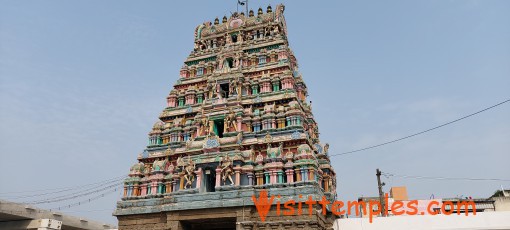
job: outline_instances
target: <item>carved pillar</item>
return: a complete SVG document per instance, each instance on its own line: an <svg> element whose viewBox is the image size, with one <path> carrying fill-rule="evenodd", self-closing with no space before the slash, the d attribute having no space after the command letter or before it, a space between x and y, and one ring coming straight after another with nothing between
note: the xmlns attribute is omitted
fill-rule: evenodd
<svg viewBox="0 0 510 230"><path fill-rule="evenodd" d="M238 116L240 117L237 117L237 130L235 131L240 132L242 131L242 117Z"/></svg>
<svg viewBox="0 0 510 230"><path fill-rule="evenodd" d="M182 175L181 175L179 179L179 190L185 189L184 188L184 179Z"/></svg>
<svg viewBox="0 0 510 230"><path fill-rule="evenodd" d="M249 120L246 124L247 128L247 132L252 132L252 125L250 121Z"/></svg>
<svg viewBox="0 0 510 230"><path fill-rule="evenodd" d="M260 172L256 172L255 177L256 175L256 185L263 185L263 177L262 179L263 173L259 171Z"/></svg>
<svg viewBox="0 0 510 230"><path fill-rule="evenodd" d="M326 175L324 178L324 188L325 192L329 192L328 178Z"/></svg>
<svg viewBox="0 0 510 230"><path fill-rule="evenodd" d="M199 189L200 189L201 185L202 172L202 168L197 168L199 169L195 171L196 177L196 188Z"/></svg>
<svg viewBox="0 0 510 230"><path fill-rule="evenodd" d="M283 183L283 175L282 177L283 171L282 172L281 170L277 172L278 176L278 182L276 183Z"/></svg>
<svg viewBox="0 0 510 230"><path fill-rule="evenodd" d="M319 172L317 180L319 184L320 187L323 188L323 177Z"/></svg>
<svg viewBox="0 0 510 230"><path fill-rule="evenodd" d="M296 168L295 172L296 174L296 182L298 182L302 181L301 178L301 170L300 168Z"/></svg>
<svg viewBox="0 0 510 230"><path fill-rule="evenodd" d="M134 196L139 196L139 186L140 185L136 184L134 186Z"/></svg>
<svg viewBox="0 0 510 230"><path fill-rule="evenodd" d="M124 192L123 196L126 197L127 197L127 187L128 186L124 185Z"/></svg>
<svg viewBox="0 0 510 230"><path fill-rule="evenodd" d="M248 182L248 183L251 187L253 184L253 172L247 172Z"/></svg>
<svg viewBox="0 0 510 230"><path fill-rule="evenodd" d="M151 193L152 195L156 195L157 193L157 182L153 181L152 183L151 181Z"/></svg>
<svg viewBox="0 0 510 230"><path fill-rule="evenodd" d="M144 182L141 186L141 196L146 196L147 194L147 184L145 183Z"/></svg>
<svg viewBox="0 0 510 230"><path fill-rule="evenodd" d="M310 168L309 171L309 180L315 181L315 177L314 168Z"/></svg>
<svg viewBox="0 0 510 230"><path fill-rule="evenodd" d="M264 184L271 184L270 176L270 172L266 171L264 173L265 177L266 181L265 179L266 183Z"/></svg>
<svg viewBox="0 0 510 230"><path fill-rule="evenodd" d="M177 180L179 179L175 178L174 179L172 182L172 185L173 189L172 190L173 192L178 191L177 186Z"/></svg>
<svg viewBox="0 0 510 230"><path fill-rule="evenodd" d="M214 186L219 187L221 186L221 168L216 168L216 185Z"/></svg>
<svg viewBox="0 0 510 230"><path fill-rule="evenodd" d="M308 175L308 173L309 169L307 168L303 168L301 172L302 172L302 177L303 181L307 181L309 180Z"/></svg>
<svg viewBox="0 0 510 230"><path fill-rule="evenodd" d="M294 172L294 170L292 169L288 169L286 170L287 178L287 183L293 183L294 181L294 176L293 178Z"/></svg>
<svg viewBox="0 0 510 230"><path fill-rule="evenodd" d="M234 168L235 174L235 185L238 186L240 185L240 179L241 173L240 175L241 167L242 166L238 165Z"/></svg>
<svg viewBox="0 0 510 230"><path fill-rule="evenodd" d="M170 181L167 181L166 184L166 189L165 193L171 193L172 191L172 185Z"/></svg>
<svg viewBox="0 0 510 230"><path fill-rule="evenodd" d="M201 131L202 131L200 127L200 125L196 125L195 128L196 126L196 133L195 131L194 135L195 133L194 138L196 138L202 135Z"/></svg>

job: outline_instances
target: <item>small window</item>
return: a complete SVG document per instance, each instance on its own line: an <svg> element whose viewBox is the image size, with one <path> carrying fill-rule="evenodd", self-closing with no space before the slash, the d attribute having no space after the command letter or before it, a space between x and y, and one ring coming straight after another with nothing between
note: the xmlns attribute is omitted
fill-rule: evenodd
<svg viewBox="0 0 510 230"><path fill-rule="evenodd" d="M224 121L220 119L216 120L214 120L214 125L213 130L216 135L221 138L223 137L224 125Z"/></svg>
<svg viewBox="0 0 510 230"><path fill-rule="evenodd" d="M258 93L258 86L252 86L252 95L257 95Z"/></svg>
<svg viewBox="0 0 510 230"><path fill-rule="evenodd" d="M197 76L200 76L204 74L204 68L200 67L201 68L198 68L197 72Z"/></svg>
<svg viewBox="0 0 510 230"><path fill-rule="evenodd" d="M266 56L259 56L259 64L265 64L266 62Z"/></svg>
<svg viewBox="0 0 510 230"><path fill-rule="evenodd" d="M227 61L229 68L233 68L234 67L234 63L232 58L228 58Z"/></svg>
<svg viewBox="0 0 510 230"><path fill-rule="evenodd" d="M226 84L220 84L220 94L221 94L223 98L228 98L229 96L229 83L224 83Z"/></svg>

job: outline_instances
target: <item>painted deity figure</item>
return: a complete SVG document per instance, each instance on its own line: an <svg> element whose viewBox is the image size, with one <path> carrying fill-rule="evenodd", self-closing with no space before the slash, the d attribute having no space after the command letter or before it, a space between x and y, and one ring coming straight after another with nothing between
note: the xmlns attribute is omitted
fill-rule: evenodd
<svg viewBox="0 0 510 230"><path fill-rule="evenodd" d="M274 158L281 157L281 156L283 149L283 144L281 141L279 145L277 148L272 148L270 143L266 144L268 145L267 150L267 154L269 158Z"/></svg>
<svg viewBox="0 0 510 230"><path fill-rule="evenodd" d="M236 119L235 114L231 109L229 113L225 118L224 121L224 132L228 132L229 128L232 127L234 128L234 131L237 131Z"/></svg>
<svg viewBox="0 0 510 230"><path fill-rule="evenodd" d="M214 130L213 132L214 126L214 121L210 120L208 120L208 135L207 133L208 137L210 135L215 135Z"/></svg>
<svg viewBox="0 0 510 230"><path fill-rule="evenodd" d="M152 170L155 171L160 171L164 170L165 167L167 163L167 160L161 159L159 160L155 160L153 163Z"/></svg>
<svg viewBox="0 0 510 230"><path fill-rule="evenodd" d="M173 123L174 127L178 127L178 126L183 124L185 123L185 119L183 118L177 118L173 120Z"/></svg>
<svg viewBox="0 0 510 230"><path fill-rule="evenodd" d="M166 171L171 172L169 173L173 173L173 172L175 169L174 165L171 163L170 162L169 166L168 166Z"/></svg>
<svg viewBox="0 0 510 230"><path fill-rule="evenodd" d="M182 157L179 156L176 161L178 167L184 167L185 165L185 163Z"/></svg>
<svg viewBox="0 0 510 230"><path fill-rule="evenodd" d="M244 36L245 36L243 32L240 32L238 35L238 40L241 44L245 39Z"/></svg>
<svg viewBox="0 0 510 230"><path fill-rule="evenodd" d="M264 112L267 113L273 112L276 108L276 106L275 102L272 104L266 104L264 107Z"/></svg>
<svg viewBox="0 0 510 230"><path fill-rule="evenodd" d="M208 88L209 92L209 98L214 98L216 97L214 96L219 97L217 90L218 86L217 82L212 82L214 83L209 84L207 88Z"/></svg>
<svg viewBox="0 0 510 230"><path fill-rule="evenodd" d="M194 138L192 135L186 142L186 149L189 149L191 146L194 140Z"/></svg>
<svg viewBox="0 0 510 230"><path fill-rule="evenodd" d="M264 159L263 154L262 156L261 152L259 152L256 158L256 162L260 164L262 164L262 163Z"/></svg>
<svg viewBox="0 0 510 230"><path fill-rule="evenodd" d="M232 42L231 36L227 33L225 34L226 40L226 44L231 44Z"/></svg>
<svg viewBox="0 0 510 230"><path fill-rule="evenodd" d="M264 35L266 36L270 36L271 30L271 28L269 27L265 27L264 30Z"/></svg>
<svg viewBox="0 0 510 230"><path fill-rule="evenodd" d="M205 135L209 130L209 119L205 117L203 119L202 117L201 124L201 129L200 131L201 135Z"/></svg>
<svg viewBox="0 0 510 230"><path fill-rule="evenodd" d="M254 145L251 145L250 148L250 154L251 152L250 157L250 161L253 161L251 162L255 161L255 152Z"/></svg>
<svg viewBox="0 0 510 230"><path fill-rule="evenodd" d="M221 168L221 175L223 183L226 184L227 178L232 186L234 183L232 178L233 172L233 161L227 154L225 157L225 159L220 162Z"/></svg>
<svg viewBox="0 0 510 230"><path fill-rule="evenodd" d="M193 183L195 179L194 175L195 165L195 164L191 158L190 157L186 165L184 167L183 165L184 179L185 181L184 188L191 188Z"/></svg>
<svg viewBox="0 0 510 230"><path fill-rule="evenodd" d="M276 24L273 28L273 34L275 35L279 33L279 28Z"/></svg>
<svg viewBox="0 0 510 230"><path fill-rule="evenodd" d="M230 92L232 92L232 94L238 95L240 94L239 90L240 82L238 78L234 78L230 83L230 87L229 87Z"/></svg>
<svg viewBox="0 0 510 230"><path fill-rule="evenodd" d="M240 62L239 58L235 58L234 61L234 67L237 67L235 68L239 67L240 63Z"/></svg>
<svg viewBox="0 0 510 230"><path fill-rule="evenodd" d="M228 61L228 59L224 59L223 62L222 67L222 71L223 73L227 73L230 72L230 67Z"/></svg>

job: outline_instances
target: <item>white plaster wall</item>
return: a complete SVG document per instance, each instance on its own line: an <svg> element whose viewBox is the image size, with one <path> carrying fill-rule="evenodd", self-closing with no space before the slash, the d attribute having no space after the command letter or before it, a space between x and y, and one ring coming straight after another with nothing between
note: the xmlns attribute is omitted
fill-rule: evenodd
<svg viewBox="0 0 510 230"><path fill-rule="evenodd" d="M494 197L496 198L492 198L495 202L495 207L496 211L510 211L510 197Z"/></svg>
<svg viewBox="0 0 510 230"><path fill-rule="evenodd" d="M375 217L372 223L369 223L369 218L358 218L340 219L335 222L334 229L345 230L428 230L450 230L471 229L478 230L485 229L489 230L496 229L500 230L505 229L510 230L510 211L504 211L500 212L482 212L475 215L470 214L469 216L452 214L448 216L442 215L403 216L381 217Z"/></svg>

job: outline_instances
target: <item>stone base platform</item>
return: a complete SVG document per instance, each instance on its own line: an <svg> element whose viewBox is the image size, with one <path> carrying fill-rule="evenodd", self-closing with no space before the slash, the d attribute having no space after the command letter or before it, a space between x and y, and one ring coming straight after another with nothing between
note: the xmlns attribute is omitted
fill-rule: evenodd
<svg viewBox="0 0 510 230"><path fill-rule="evenodd" d="M296 187L266 187L269 197L275 196L273 204L265 220L262 221L251 197L259 198L260 188L227 189L209 193L175 194L161 198L119 201L114 215L118 218L120 230L170 230L221 229L249 230L268 229L332 229L334 218L328 210L327 216L322 214L320 205L313 206L312 213L308 213L308 205L304 204L309 195L315 200L320 200L323 195L330 201L330 194L324 194L322 188L313 183L306 185L302 184ZM297 202L302 201L302 213L298 215L297 210L297 204L293 206L296 210L294 215L283 215L284 207L283 203L291 199ZM276 205L277 200L281 202L281 208L278 213ZM276 198L279 194L282 200Z"/></svg>
<svg viewBox="0 0 510 230"><path fill-rule="evenodd" d="M305 210L303 215L296 216L290 216L276 215L276 209L274 208L269 212L266 220L262 222L256 209L253 205L248 207L222 208L191 210L134 215L118 216L119 224L119 230L210 230L214 229L235 230L283 229L320 230L332 230L333 218L324 216L319 212L309 215Z"/></svg>

